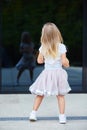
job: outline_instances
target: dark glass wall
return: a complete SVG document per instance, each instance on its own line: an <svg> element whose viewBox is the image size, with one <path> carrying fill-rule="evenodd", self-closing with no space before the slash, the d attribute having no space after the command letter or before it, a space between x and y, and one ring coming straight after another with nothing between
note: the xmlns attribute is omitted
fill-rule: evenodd
<svg viewBox="0 0 87 130"><path fill-rule="evenodd" d="M83 90L86 91L87 91L87 1L85 0L83 0Z"/></svg>
<svg viewBox="0 0 87 130"><path fill-rule="evenodd" d="M1 81L2 81L1 74L1 66L2 68L1 61L2 63L1 58L2 57L1 50L2 38L2 0L0 3L0 90L1 92L1 86L2 82Z"/></svg>
<svg viewBox="0 0 87 130"><path fill-rule="evenodd" d="M12 0L3 0L1 7L2 7L0 13L0 40L2 49L1 60L1 67L0 71L1 77L0 76L1 89L1 93L25 93L29 92L28 90L30 83L30 76L28 71L26 70L22 75L20 79L20 83L18 86L16 83L17 74L18 72L16 67L15 67L17 63L21 57L21 55L19 51L19 46L21 38L21 33L24 31L29 31L32 37L32 39L35 45L35 55L37 55L37 52L40 45L40 41L41 29L44 23L50 21L55 23L59 28L60 29L64 39L64 43L66 44L67 48L67 55L70 61L71 68L65 70L68 72L69 78L69 82L72 88L72 92L81 92L86 89L87 81L86 79L87 75L87 68L86 70L87 65L85 55L87 53L86 48L87 48L86 33L87 35L86 29L87 19L86 15L87 9L86 7L83 8L83 5L86 6L86 4L84 4L86 1L84 0L84 3L83 2L83 0L60 0L62 1L54 0L49 0L45 1L37 0L38 1L32 0L33 1L27 0L16 0L18 1ZM37 79L36 78L42 70L44 66L39 66L37 63L36 66L34 70L34 78L33 80ZM84 23L83 22L83 15L84 17ZM84 27L83 29L83 23ZM84 9L84 14L83 12ZM82 55L83 52L83 57Z"/></svg>

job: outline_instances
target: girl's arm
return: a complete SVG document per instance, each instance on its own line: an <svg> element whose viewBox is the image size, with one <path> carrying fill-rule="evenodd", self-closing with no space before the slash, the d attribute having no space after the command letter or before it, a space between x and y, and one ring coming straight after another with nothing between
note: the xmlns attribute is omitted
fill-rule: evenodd
<svg viewBox="0 0 87 130"><path fill-rule="evenodd" d="M44 63L44 59L43 55L39 52L37 59L37 63L39 64L43 64Z"/></svg>
<svg viewBox="0 0 87 130"><path fill-rule="evenodd" d="M69 67L70 65L69 66L69 61L67 57L66 58L66 54L62 54L61 57L62 65L65 67Z"/></svg>

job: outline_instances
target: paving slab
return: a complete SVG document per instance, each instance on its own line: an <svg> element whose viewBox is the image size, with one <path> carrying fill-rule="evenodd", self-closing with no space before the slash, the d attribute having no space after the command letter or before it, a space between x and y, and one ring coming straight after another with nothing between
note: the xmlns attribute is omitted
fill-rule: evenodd
<svg viewBox="0 0 87 130"><path fill-rule="evenodd" d="M45 97L37 113L38 120L35 122L30 122L29 119L29 113L31 112L35 96L30 94L1 94L0 97L0 130L49 130L47 129L54 130L87 130L87 103L86 98L87 100L87 94L70 94L66 95L66 110L67 120L67 124L59 124L58 117L59 112L57 102L57 100L55 96Z"/></svg>

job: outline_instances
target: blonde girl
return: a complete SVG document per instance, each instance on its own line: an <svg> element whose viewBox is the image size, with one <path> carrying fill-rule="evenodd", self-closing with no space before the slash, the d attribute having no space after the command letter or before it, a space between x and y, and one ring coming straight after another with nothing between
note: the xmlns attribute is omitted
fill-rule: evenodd
<svg viewBox="0 0 87 130"><path fill-rule="evenodd" d="M67 80L67 72L62 68L65 67L69 67L69 61L66 56L66 52L67 52L65 45L63 43L63 39L59 30L55 24L49 22L44 25L42 29L41 40L41 45L39 49L39 53L38 55L37 62L40 64L44 63L44 69L33 84L31 85L29 89L31 93L36 95L36 96L32 112L30 114L30 118L29 116L30 121L35 121L37 120L36 113L45 95L46 96L54 95L56 96L58 100L59 110L59 122L62 123L66 123L65 108L65 100L64 95L66 95L71 89Z"/></svg>

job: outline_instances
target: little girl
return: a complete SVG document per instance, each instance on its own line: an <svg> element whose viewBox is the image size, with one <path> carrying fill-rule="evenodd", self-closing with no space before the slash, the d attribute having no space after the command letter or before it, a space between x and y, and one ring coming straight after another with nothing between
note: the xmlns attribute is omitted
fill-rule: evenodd
<svg viewBox="0 0 87 130"><path fill-rule="evenodd" d="M69 61L66 56L66 52L67 52L65 45L63 44L63 40L60 32L56 25L53 23L47 23L43 26L42 30L41 39L41 47L39 48L39 52L37 60L38 63L40 64L44 63L44 69L36 80L30 87L29 89L31 93L37 95L35 99L35 100L32 112L30 114L30 118L29 116L30 121L35 121L37 120L36 113L45 95L56 95L57 99L58 99L59 111L60 111L59 118L59 122L62 123L66 123L65 108L65 102L64 95L68 93L71 89L68 83L67 78L68 78L67 73L62 67L62 66L67 67L69 67Z"/></svg>
<svg viewBox="0 0 87 130"><path fill-rule="evenodd" d="M17 84L19 84L19 80L21 75L24 71L24 70L28 69L29 71L31 82L32 84L33 78L33 71L35 67L35 58L33 53L34 51L34 45L31 39L29 32L23 32L21 36L20 51L20 52L22 55L22 56L18 63L16 65L17 70L18 68L17 80Z"/></svg>

